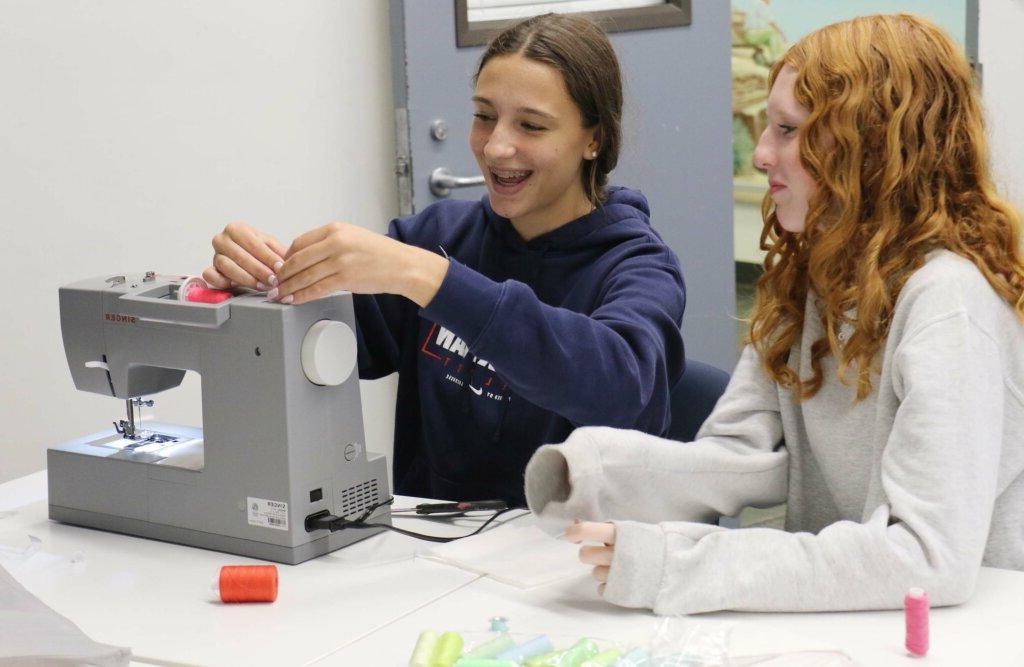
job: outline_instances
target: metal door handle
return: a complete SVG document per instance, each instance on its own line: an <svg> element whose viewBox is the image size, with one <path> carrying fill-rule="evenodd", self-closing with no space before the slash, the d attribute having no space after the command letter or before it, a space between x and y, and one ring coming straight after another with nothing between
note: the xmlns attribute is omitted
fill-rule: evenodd
<svg viewBox="0 0 1024 667"><path fill-rule="evenodd" d="M481 185L485 183L485 179L483 175L468 177L464 177L454 176L447 168L439 167L432 171L429 178L429 186L432 193L438 197L446 197L450 195L451 189Z"/></svg>

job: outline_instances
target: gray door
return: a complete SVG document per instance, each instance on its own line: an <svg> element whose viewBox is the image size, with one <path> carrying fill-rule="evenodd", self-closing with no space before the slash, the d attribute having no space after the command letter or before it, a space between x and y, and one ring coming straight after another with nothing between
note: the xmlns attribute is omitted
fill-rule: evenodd
<svg viewBox="0 0 1024 667"><path fill-rule="evenodd" d="M730 6L720 0L695 0L691 3L665 2L691 9L690 24L613 32L609 36L623 66L625 101L622 155L609 182L641 189L651 202L653 226L680 257L686 279L688 300L683 329L688 356L731 371L736 359L735 288L732 219L730 58ZM443 168L454 177L483 179L466 142L472 118L472 76L484 46L457 47L457 5L466 5L455 0L391 0L391 29L394 95L397 127L396 171L403 215L415 213L440 198L429 186L431 172ZM487 193L483 185L453 188L447 196L476 200Z"/></svg>

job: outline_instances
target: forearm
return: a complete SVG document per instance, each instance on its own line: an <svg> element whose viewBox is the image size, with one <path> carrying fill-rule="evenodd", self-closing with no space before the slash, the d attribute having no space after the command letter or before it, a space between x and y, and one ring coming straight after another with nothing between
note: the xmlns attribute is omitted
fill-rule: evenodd
<svg viewBox="0 0 1024 667"><path fill-rule="evenodd" d="M405 245L401 253L401 260L396 268L398 286L395 291L423 308L428 305L441 287L450 265L449 260L445 257L424 249L409 245Z"/></svg>
<svg viewBox="0 0 1024 667"><path fill-rule="evenodd" d="M769 529L726 529L684 522L655 525L626 522L616 523L616 550L605 594L608 601L625 606L649 608L662 615L699 613L723 610L754 611L825 611L887 609L900 608L905 590L916 585L926 589L934 605L959 604L971 596L981 559L959 557L954 550L933 559L916 536L902 523L887 525L891 517L888 507L881 507L866 524L844 521L831 525L817 535Z"/></svg>

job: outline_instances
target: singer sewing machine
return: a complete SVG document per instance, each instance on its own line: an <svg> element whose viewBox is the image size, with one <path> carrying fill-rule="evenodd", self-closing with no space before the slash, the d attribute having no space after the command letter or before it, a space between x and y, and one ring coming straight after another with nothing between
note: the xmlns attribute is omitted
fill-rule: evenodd
<svg viewBox="0 0 1024 667"><path fill-rule="evenodd" d="M59 521L292 564L321 555L370 536L381 529L306 532L305 517L324 510L338 516L359 514L390 497L385 456L365 452L351 294L340 293L299 306L279 305L256 293L236 294L219 303L195 303L182 298L184 278L151 273L80 281L59 289L62 336L71 372L76 388L125 400L127 417L108 429L48 449L49 517ZM187 370L198 372L202 385L202 428L136 421L136 411L153 403L144 397L178 386ZM373 522L391 522L388 508L383 506L373 514Z"/></svg>

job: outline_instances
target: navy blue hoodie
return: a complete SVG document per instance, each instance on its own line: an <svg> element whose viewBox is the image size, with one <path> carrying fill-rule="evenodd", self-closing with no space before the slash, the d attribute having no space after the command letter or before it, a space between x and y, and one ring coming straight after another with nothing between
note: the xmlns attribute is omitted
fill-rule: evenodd
<svg viewBox="0 0 1024 667"><path fill-rule="evenodd" d="M415 216L391 222L389 237L449 256L451 264L437 294L425 309L399 295L356 296L360 377L371 380L399 371L393 467L395 493L451 500L498 498L523 505L523 472L530 457L541 444L562 442L577 425L604 425L635 429L658 435L665 433L670 421L669 393L684 368L684 352L680 329L686 294L678 259L650 226L647 201L639 191L610 187L606 203L593 212L526 242L506 219L494 213L486 197L477 202L448 200L436 203Z"/></svg>

